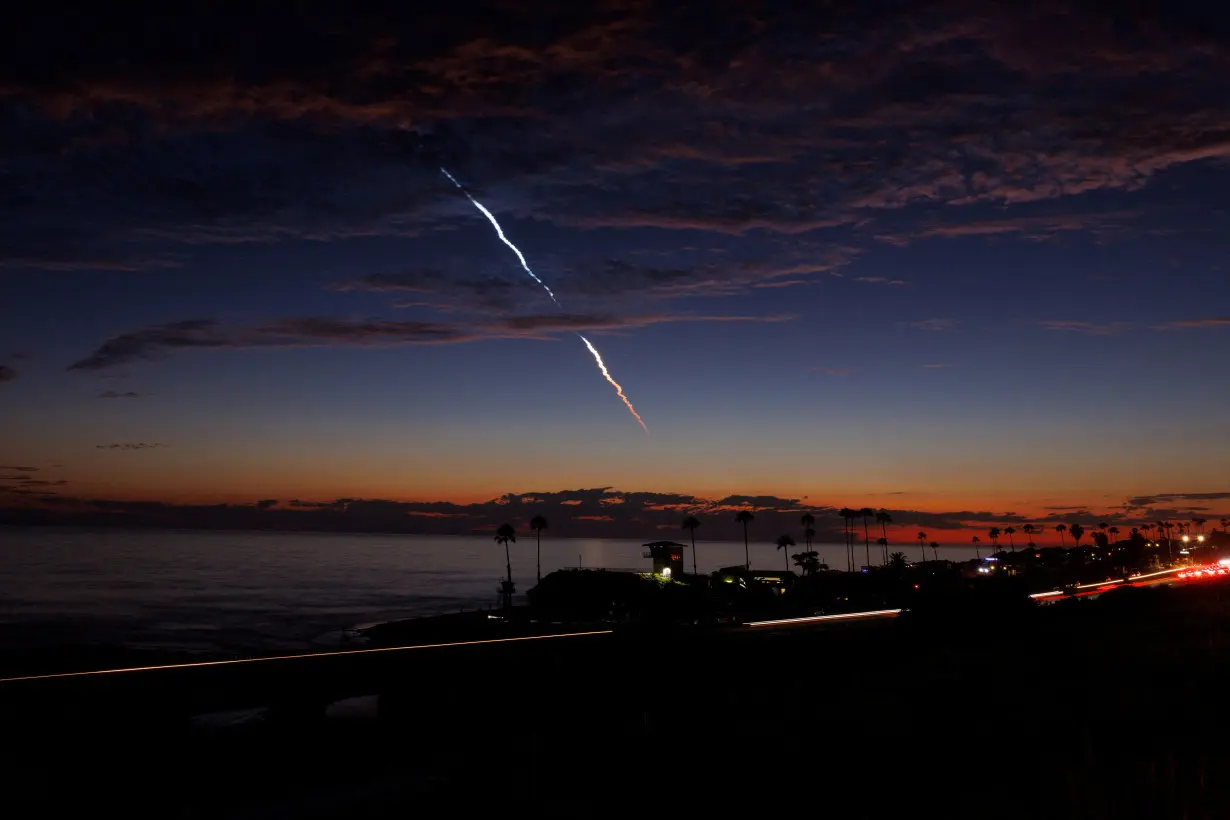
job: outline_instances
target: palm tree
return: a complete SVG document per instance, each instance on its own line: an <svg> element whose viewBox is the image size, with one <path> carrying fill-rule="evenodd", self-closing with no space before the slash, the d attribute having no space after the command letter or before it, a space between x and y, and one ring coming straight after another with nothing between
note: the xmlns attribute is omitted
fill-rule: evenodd
<svg viewBox="0 0 1230 820"><path fill-rule="evenodd" d="M693 553L694 574L698 574L697 565L695 539L695 531L700 525L699 520L693 516L686 516L682 523L682 529L689 532L691 537L691 542Z"/></svg>
<svg viewBox="0 0 1230 820"><path fill-rule="evenodd" d="M938 542L932 541L930 544L936 561L938 562L938 546L939 546Z"/></svg>
<svg viewBox="0 0 1230 820"><path fill-rule="evenodd" d="M989 529L988 534L993 544L993 548L995 552L999 552L998 545L998 538L1001 532L998 527L993 527Z"/></svg>
<svg viewBox="0 0 1230 820"><path fill-rule="evenodd" d="M804 529L805 542L807 551L811 551L811 543L815 533L814 527L816 522L815 516L809 512L801 515L800 522Z"/></svg>
<svg viewBox="0 0 1230 820"><path fill-rule="evenodd" d="M901 552L893 552L889 558L888 567L893 570L899 572L905 569L907 565L907 560L905 554Z"/></svg>
<svg viewBox="0 0 1230 820"><path fill-rule="evenodd" d="M745 568L750 570L750 552L748 546L748 524L755 520L755 515L751 511L743 510L738 513L735 517L735 521L743 525L745 545Z"/></svg>
<svg viewBox="0 0 1230 820"><path fill-rule="evenodd" d="M892 523L892 517L886 510L882 509L875 515L876 520L882 525L882 546L884 546L884 556L885 564L887 564L889 556L887 548L888 543L886 530L887 524Z"/></svg>
<svg viewBox="0 0 1230 820"><path fill-rule="evenodd" d="M1120 529L1115 526L1110 526L1107 530L1108 534L1113 537L1120 535Z"/></svg>
<svg viewBox="0 0 1230 820"><path fill-rule="evenodd" d="M868 518L874 515L875 511L869 508L863 507L858 512L863 519L865 540L865 556L866 564L870 567L870 551L869 547L870 543L868 528Z"/></svg>
<svg viewBox="0 0 1230 820"><path fill-rule="evenodd" d="M1224 518L1219 520L1222 527L1223 533L1230 533L1230 519Z"/></svg>
<svg viewBox="0 0 1230 820"><path fill-rule="evenodd" d="M1069 527L1069 533L1074 540L1076 547L1079 548L1081 539L1085 531L1083 527L1078 523L1075 523Z"/></svg>
<svg viewBox="0 0 1230 820"><path fill-rule="evenodd" d="M541 582L541 531L548 528L548 523L546 518L540 515L535 515L529 523L529 527L536 532L537 540L537 580Z"/></svg>
<svg viewBox="0 0 1230 820"><path fill-rule="evenodd" d="M515 529L509 523L504 523L497 529L494 540L504 546L506 553L506 561L507 579L502 585L502 593L505 609L511 608L512 595L515 589L512 579L509 546L509 542L516 542Z"/></svg>
<svg viewBox="0 0 1230 820"><path fill-rule="evenodd" d="M980 560L980 551L978 546L981 541L980 536L974 535L971 540L975 547L976 551L976 557Z"/></svg>
<svg viewBox="0 0 1230 820"><path fill-rule="evenodd" d="M844 530L844 538L847 555L847 571L853 571L852 521L856 514L849 508L842 508L838 513L843 520Z"/></svg>
<svg viewBox="0 0 1230 820"><path fill-rule="evenodd" d="M925 551L925 543L927 536L925 532L919 531L916 537L919 542L923 557L923 562L927 561L926 560Z"/></svg>
<svg viewBox="0 0 1230 820"><path fill-rule="evenodd" d="M881 537L877 539L877 545L880 546L885 557L885 564L887 564L887 560L888 540L886 537Z"/></svg>
<svg viewBox="0 0 1230 820"><path fill-rule="evenodd" d="M1061 547L1066 546L1064 542L1064 534L1067 530L1066 525L1062 524L1057 524L1054 529L1060 534L1061 540Z"/></svg>
<svg viewBox="0 0 1230 820"><path fill-rule="evenodd" d="M1010 548L1012 552L1015 552L1013 537L1016 531L1012 526L1009 526L1002 531L1009 537L1010 543Z"/></svg>
<svg viewBox="0 0 1230 820"><path fill-rule="evenodd" d="M789 562L789 548L796 546L796 542L791 536L783 534L777 538L776 543L777 549L782 550L785 559L786 571L789 572L790 563Z"/></svg>
<svg viewBox="0 0 1230 820"><path fill-rule="evenodd" d="M1031 524L1026 523L1022 528L1022 532L1027 535L1028 539L1032 542L1033 538L1031 537L1039 530Z"/></svg>
<svg viewBox="0 0 1230 820"><path fill-rule="evenodd" d="M1208 519L1200 518L1193 519L1193 523L1197 527L1200 534L1205 534L1205 525Z"/></svg>

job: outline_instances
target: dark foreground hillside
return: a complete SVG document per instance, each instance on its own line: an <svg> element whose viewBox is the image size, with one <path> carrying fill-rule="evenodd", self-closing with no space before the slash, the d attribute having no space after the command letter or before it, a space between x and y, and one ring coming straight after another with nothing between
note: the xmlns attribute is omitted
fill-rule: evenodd
<svg viewBox="0 0 1230 820"><path fill-rule="evenodd" d="M5 718L2 769L13 816L48 816L73 806L92 812L122 810L127 817L531 817L664 816L686 811L711 816L1219 817L1230 816L1230 746L1224 738L1230 664L1230 588L1225 584L1168 589L1129 589L1029 611L1003 611L991 621L944 612L913 614L900 620L693 636L605 636L568 642L544 641L404 655L362 672L364 685L381 694L378 718L320 719L309 706L326 684L340 695L353 669L341 661L318 673L308 666L276 681L277 692L301 692L301 711L288 707L237 727L207 731L169 713L146 719L149 704L164 704L156 678L119 691L55 689L0 685ZM89 702L89 719L60 720L61 705Z"/></svg>

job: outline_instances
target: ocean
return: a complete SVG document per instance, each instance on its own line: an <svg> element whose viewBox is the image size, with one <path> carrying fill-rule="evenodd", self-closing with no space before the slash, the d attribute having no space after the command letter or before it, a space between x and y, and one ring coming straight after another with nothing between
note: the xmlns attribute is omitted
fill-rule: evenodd
<svg viewBox="0 0 1230 820"><path fill-rule="evenodd" d="M343 629L382 621L497 606L497 587L504 574L504 550L489 537L312 533L36 528L0 528L0 650L57 646L116 647L210 653L254 653L338 646ZM548 530L542 541L542 574L565 566L649 569L641 541L551 538ZM701 572L744 563L742 542L697 542L697 563ZM535 581L535 539L523 533L511 549L513 575L520 598ZM761 568L784 568L783 555L772 543L751 541L752 565ZM822 544L815 547L833 568L845 568L843 544ZM941 558L972 558L970 549L940 548ZM917 544L893 547L915 559ZM688 571L693 565L690 546L685 552ZM863 563L863 545L859 543L855 559Z"/></svg>

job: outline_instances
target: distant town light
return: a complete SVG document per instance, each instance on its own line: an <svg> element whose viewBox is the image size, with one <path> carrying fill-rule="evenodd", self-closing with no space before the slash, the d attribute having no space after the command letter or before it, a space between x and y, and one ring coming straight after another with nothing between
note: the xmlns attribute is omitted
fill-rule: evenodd
<svg viewBox="0 0 1230 820"><path fill-rule="evenodd" d="M1201 543L1205 542L1205 536L1203 535L1198 535L1197 537L1197 541Z"/></svg>

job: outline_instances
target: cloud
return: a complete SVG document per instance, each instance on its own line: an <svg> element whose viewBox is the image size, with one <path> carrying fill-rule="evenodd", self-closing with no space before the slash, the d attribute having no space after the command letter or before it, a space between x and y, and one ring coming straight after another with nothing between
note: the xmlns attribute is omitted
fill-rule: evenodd
<svg viewBox="0 0 1230 820"><path fill-rule="evenodd" d="M18 375L14 369L8 366L0 365L0 382L7 382L15 380Z"/></svg>
<svg viewBox="0 0 1230 820"><path fill-rule="evenodd" d="M165 448L169 445L155 442L151 443L141 442L130 443L119 443L103 444L95 445L96 449L105 450L115 450L130 451L152 449Z"/></svg>
<svg viewBox="0 0 1230 820"><path fill-rule="evenodd" d="M1230 122L1217 79L1230 73L1230 49L1219 23L1204 16L1078 3L972 5L967 3L871 4L852 23L837 5L796 14L785 4L724 4L702 21L656 4L600 0L580 10L564 3L525 21L483 14L467 4L436 10L428 26L412 7L332 10L275 19L254 13L218 17L195 11L146 17L139 34L111 24L104 9L80 8L70 29L45 13L29 14L6 39L0 98L15 125L3 132L8 197L0 208L0 239L8 264L132 268L168 259L148 246L406 235L474 220L437 170L444 163L468 180L486 180L500 213L584 228L800 236L858 229L919 204L931 209L925 223L877 233L902 238L1015 235L1030 238L1081 229L1071 216L1040 216L1035 224L992 220L961 230L963 209L1063 202L1101 191L1137 191L1172 169L1230 158Z"/></svg>
<svg viewBox="0 0 1230 820"><path fill-rule="evenodd" d="M141 398L144 394L132 391L120 392L108 390L98 394L97 398L106 399Z"/></svg>
<svg viewBox="0 0 1230 820"><path fill-rule="evenodd" d="M1196 329L1230 327L1230 317L1216 317L1214 318L1208 318L1188 320L1182 320L1164 323L1150 326L1152 329L1161 330Z"/></svg>
<svg viewBox="0 0 1230 820"><path fill-rule="evenodd" d="M940 318L930 318L928 319L912 322L908 325L912 328L932 332L941 332L951 330L955 328L957 323L954 319Z"/></svg>
<svg viewBox="0 0 1230 820"><path fill-rule="evenodd" d="M610 331L677 322L785 322L795 317L787 315L751 316L731 315L653 314L627 316L562 314L511 316L471 326L435 322L382 320L353 320L319 317L296 317L279 319L255 326L232 325L210 320L189 320L153 326L106 339L91 355L68 366L70 371L101 371L138 361L160 358L172 351L192 349L228 349L327 346L384 346L450 344L497 338L552 338L550 334L579 330Z"/></svg>
<svg viewBox="0 0 1230 820"><path fill-rule="evenodd" d="M0 470L19 472L37 472L40 468L28 466L12 466L0 465Z"/></svg>
<svg viewBox="0 0 1230 820"><path fill-rule="evenodd" d="M1145 496L1136 496L1128 499L1124 506L1130 509L1135 509L1155 507L1162 503L1168 503L1176 501L1194 501L1225 500L1230 499L1230 492L1207 492L1203 493L1167 493Z"/></svg>
<svg viewBox="0 0 1230 820"><path fill-rule="evenodd" d="M1043 320L1040 325L1046 329L1056 331L1062 331L1104 336L1116 334L1132 327L1131 323L1117 322L1105 323L1077 320Z"/></svg>

